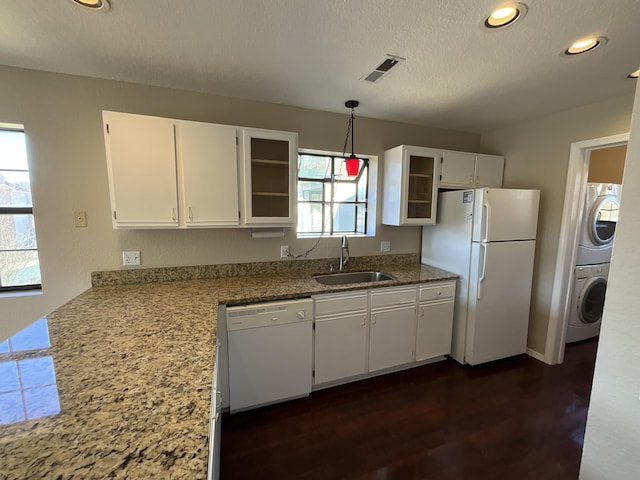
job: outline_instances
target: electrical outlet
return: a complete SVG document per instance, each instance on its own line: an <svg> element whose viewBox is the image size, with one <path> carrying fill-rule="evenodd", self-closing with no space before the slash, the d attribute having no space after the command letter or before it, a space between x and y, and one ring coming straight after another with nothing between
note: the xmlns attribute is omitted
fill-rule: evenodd
<svg viewBox="0 0 640 480"><path fill-rule="evenodd" d="M380 247L380 251L383 252L389 252L390 250L390 241L381 241Z"/></svg>
<svg viewBox="0 0 640 480"><path fill-rule="evenodd" d="M74 212L74 223L75 227L87 227L87 219L86 212L82 211L78 211Z"/></svg>
<svg viewBox="0 0 640 480"><path fill-rule="evenodd" d="M123 265L126 266L132 266L139 265L141 264L140 257L140 252L138 251L124 251L122 252L123 258Z"/></svg>
<svg viewBox="0 0 640 480"><path fill-rule="evenodd" d="M280 254L281 258L287 258L289 254L288 246L284 245L281 245L280 248Z"/></svg>

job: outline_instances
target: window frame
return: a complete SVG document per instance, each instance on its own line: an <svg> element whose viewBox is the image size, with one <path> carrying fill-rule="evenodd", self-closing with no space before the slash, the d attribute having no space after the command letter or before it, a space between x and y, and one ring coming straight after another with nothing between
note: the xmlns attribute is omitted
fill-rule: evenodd
<svg viewBox="0 0 640 480"><path fill-rule="evenodd" d="M321 178L301 177L299 167L296 176L296 206L299 213L299 204L321 205L322 211L322 232L300 232L296 223L296 234L298 238L339 237L344 235L353 236L371 236L370 214L371 204L371 185L372 171L371 158L366 155L356 155L362 162L357 176L352 178L348 177L338 178L335 170L336 164L336 159L344 161L348 156L337 153L313 150L298 150L298 164L301 156L310 156L330 158L330 173L328 177ZM335 213L335 205L355 205L354 231L335 231L335 219L333 214L329 216L331 223L326 231L324 221L326 217L326 211L328 207ZM302 181L322 184L321 200L300 200L298 196L298 184ZM334 184L355 184L355 201L334 201ZM364 206L363 232L357 231L358 223L357 219L358 211L357 206ZM365 173L366 175L366 186L363 200L358 198L358 184ZM329 201L325 200L327 185L330 190Z"/></svg>
<svg viewBox="0 0 640 480"><path fill-rule="evenodd" d="M42 282L35 284L16 285L10 286L3 286L0 282L0 294L4 293L25 291L42 290ZM29 215L33 216L33 204L29 207L12 207L0 206L0 215ZM23 126L19 125L14 125L0 124L0 131L19 132L26 136L26 134ZM36 248L5 250L0 248L0 252L13 252L34 251L40 253L36 242ZM8 168L4 169L0 169L3 172L26 172L22 169L13 169ZM31 189L31 178L30 173L31 171L30 166L26 171L29 175L29 184ZM38 255L38 266L40 269L40 259Z"/></svg>

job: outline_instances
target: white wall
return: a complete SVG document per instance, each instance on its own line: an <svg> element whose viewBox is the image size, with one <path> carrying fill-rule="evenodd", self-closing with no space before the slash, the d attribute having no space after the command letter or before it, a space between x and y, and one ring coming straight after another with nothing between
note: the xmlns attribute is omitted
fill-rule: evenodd
<svg viewBox="0 0 640 480"><path fill-rule="evenodd" d="M609 276L607 292L598 349L580 472L580 480L599 480L604 479L635 480L640 477L640 336L640 298L638 284L638 273L640 269L640 251L637 246L640 235L640 189L636 188L636 181L640 182L640 85L637 85L624 174L624 186L621 201L620 219L616 229L616 237Z"/></svg>
<svg viewBox="0 0 640 480"><path fill-rule="evenodd" d="M504 183L504 188L535 188L541 190L541 197L531 310L528 344L534 351L544 354L548 327L549 310L558 250L558 245L571 143L628 132L634 96L629 95L559 113L535 120L515 125L482 135L481 144L484 151L499 153L506 156Z"/></svg>
<svg viewBox="0 0 640 480"><path fill-rule="evenodd" d="M250 239L248 230L238 229L183 231L115 231L111 228L109 200L101 115L102 109L218 123L297 131L301 148L342 151L346 132L348 109L343 115L127 83L0 67L0 88L3 93L0 105L0 122L25 124L32 177L34 208L43 279L43 294L35 296L0 296L0 341L36 318L52 310L89 287L91 271L121 268L121 250L140 250L144 267L189 265L279 260L279 244L286 244L297 253L313 245L313 240L297 240L292 229L284 239ZM357 132L355 142L357 153L382 156L384 150L402 143L474 151L479 149L479 135L356 117ZM376 238L356 239L351 240L351 253L355 256L379 254L380 239L391 241L392 253L418 253L420 246L420 227L388 227L378 225ZM338 255L337 239L322 240L314 258ZM89 228L73 228L73 211L87 211ZM336 97L336 104L342 105L345 99Z"/></svg>

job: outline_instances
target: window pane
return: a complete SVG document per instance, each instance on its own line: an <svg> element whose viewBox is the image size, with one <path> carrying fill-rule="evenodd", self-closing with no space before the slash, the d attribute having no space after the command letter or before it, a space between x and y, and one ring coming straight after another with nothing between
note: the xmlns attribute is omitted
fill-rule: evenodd
<svg viewBox="0 0 640 480"><path fill-rule="evenodd" d="M24 132L18 131L0 130L0 169L5 169L22 170L27 171L28 167L25 138Z"/></svg>
<svg viewBox="0 0 640 480"><path fill-rule="evenodd" d="M335 182L334 185L334 201L339 202L352 202L356 201L355 195L356 195L356 183L347 183Z"/></svg>
<svg viewBox="0 0 640 480"><path fill-rule="evenodd" d="M355 232L356 207L352 204L334 204L334 232Z"/></svg>
<svg viewBox="0 0 640 480"><path fill-rule="evenodd" d="M33 249L37 248L33 216L29 214L21 214L17 215L0 215L0 250L10 250Z"/></svg>
<svg viewBox="0 0 640 480"><path fill-rule="evenodd" d="M32 205L30 184L28 172L17 172L0 170L0 207L31 207Z"/></svg>
<svg viewBox="0 0 640 480"><path fill-rule="evenodd" d="M322 204L298 203L298 220L297 231L300 233L322 233Z"/></svg>
<svg viewBox="0 0 640 480"><path fill-rule="evenodd" d="M357 193L358 201L366 201L367 199L368 172L368 166L361 176L357 186Z"/></svg>
<svg viewBox="0 0 640 480"><path fill-rule="evenodd" d="M38 255L37 251L16 251L12 252L0 252L0 287L6 287L40 284L41 280Z"/></svg>
<svg viewBox="0 0 640 480"><path fill-rule="evenodd" d="M322 201L322 196L323 182L314 182L298 181L298 201Z"/></svg>
<svg viewBox="0 0 640 480"><path fill-rule="evenodd" d="M358 205L356 208L357 215L356 220L356 232L362 234L366 233L366 206L362 205Z"/></svg>
<svg viewBox="0 0 640 480"><path fill-rule="evenodd" d="M331 157L326 157L311 155L300 155L298 165L299 171L298 176L302 178L314 178L321 179L330 178L330 163Z"/></svg>

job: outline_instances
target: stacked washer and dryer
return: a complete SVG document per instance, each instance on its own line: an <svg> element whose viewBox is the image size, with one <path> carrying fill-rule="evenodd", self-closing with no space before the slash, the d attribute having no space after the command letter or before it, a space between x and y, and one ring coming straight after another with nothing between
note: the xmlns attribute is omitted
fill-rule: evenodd
<svg viewBox="0 0 640 480"><path fill-rule="evenodd" d="M574 272L574 281L572 291L571 308L568 321L566 336L566 343L576 342L598 336L600 329L614 238L620 203L621 186L616 184L588 183L580 237L577 249L576 266Z"/></svg>

